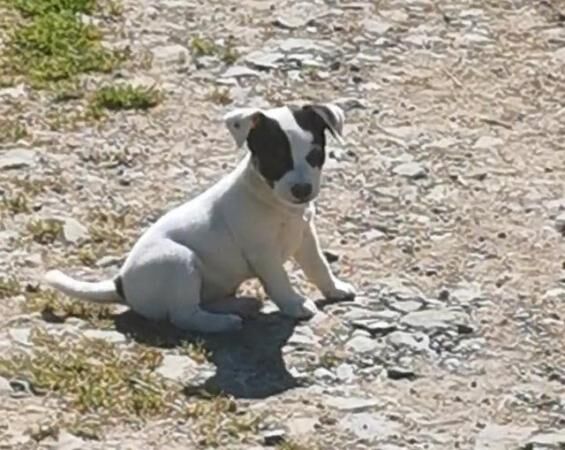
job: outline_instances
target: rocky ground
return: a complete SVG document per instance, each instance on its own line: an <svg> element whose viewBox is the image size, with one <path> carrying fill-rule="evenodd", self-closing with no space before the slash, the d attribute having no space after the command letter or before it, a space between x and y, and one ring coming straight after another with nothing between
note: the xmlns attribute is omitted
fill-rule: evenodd
<svg viewBox="0 0 565 450"><path fill-rule="evenodd" d="M78 120L86 107L82 95L55 98L55 93L18 81L0 86L0 124L17 118L22 133L6 132L0 148L0 372L0 448L117 449L161 448L286 449L565 449L565 6L561 1L501 0L384 0L368 2L124 0L119 14L84 17L102 27L107 47L128 50L128 60L110 74L81 75L79 92L100 84L126 82L159 90L160 104L147 111L116 111L99 120ZM54 266L95 278L114 273L135 239L159 214L216 181L241 158L220 119L233 106L265 106L309 100L338 102L346 112L346 147L332 146L319 206L318 228L336 273L356 285L360 294L354 302L328 305L311 322L296 324L279 316L267 300L264 314L235 336L183 336L163 325L146 323L124 310L95 310L71 305L41 287L41 273ZM291 264L292 280L314 296L318 295ZM252 282L246 291L264 295Z"/></svg>

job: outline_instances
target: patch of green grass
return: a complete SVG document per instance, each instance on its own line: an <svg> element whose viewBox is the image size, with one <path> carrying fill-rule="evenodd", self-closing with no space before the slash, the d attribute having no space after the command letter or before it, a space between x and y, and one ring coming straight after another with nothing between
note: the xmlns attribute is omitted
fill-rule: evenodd
<svg viewBox="0 0 565 450"><path fill-rule="evenodd" d="M3 277L0 280L0 299L11 297L18 295L22 292L21 286L18 281L14 278L10 277L11 278Z"/></svg>
<svg viewBox="0 0 565 450"><path fill-rule="evenodd" d="M34 219L29 222L27 227L32 239L36 242L44 245L52 243L62 235L63 225L61 221L56 219Z"/></svg>
<svg viewBox="0 0 565 450"><path fill-rule="evenodd" d="M91 105L94 111L100 111L104 109L115 111L120 110L146 110L158 105L162 97L160 92L151 86L150 88L139 86L121 85L109 86L103 87L97 90L92 98Z"/></svg>
<svg viewBox="0 0 565 450"><path fill-rule="evenodd" d="M216 44L209 39L201 37L194 37L190 43L190 48L193 55L197 57L206 56L217 56L225 63L229 65L233 64L240 56L235 47L234 39L228 39L225 44L221 46Z"/></svg>
<svg viewBox="0 0 565 450"><path fill-rule="evenodd" d="M259 419L256 415L240 409L234 399L224 396L211 396L207 398L186 397L180 386L164 380L155 373L163 358L158 350L135 344L126 348L98 340L84 338L53 336L44 331L34 330L31 337L33 346L25 351L15 351L0 355L0 376L25 378L40 392L59 393L68 403L67 413L87 414L97 418L91 431L78 416L74 427L59 423L56 428L67 427L71 432L99 436L104 420L119 418L128 419L158 417L174 417L186 422L203 448L230 448L230 443L248 441L256 434Z"/></svg>
<svg viewBox="0 0 565 450"><path fill-rule="evenodd" d="M109 72L121 61L121 56L116 52L106 49L101 43L101 33L97 27L83 22L82 15L93 14L99 7L97 0L0 0L3 4L20 13L22 17L12 27L3 57L3 76L14 75L24 76L37 87L48 87L51 83L72 79L81 73L96 72ZM111 14L118 11L117 2L109 1L108 6Z"/></svg>
<svg viewBox="0 0 565 450"><path fill-rule="evenodd" d="M81 73L94 72L109 72L117 65L119 58L115 53L104 48L101 44L101 34L94 26L83 24L75 13L65 11L60 13L51 12L34 17L29 23L15 29L8 45L9 63L14 72L27 77L37 86L41 87L49 83L72 78Z"/></svg>
<svg viewBox="0 0 565 450"><path fill-rule="evenodd" d="M133 351L126 351L104 341L89 339L71 340L52 336L44 332L34 331L32 338L34 349L31 353L25 352L13 354L8 358L0 356L0 373L9 376L21 376L30 381L35 388L45 391L58 392L68 399L72 406L81 413L92 412L107 412L118 415L153 416L168 410L173 394L152 371L160 364L162 357L158 351L143 347L137 348Z"/></svg>
<svg viewBox="0 0 565 450"><path fill-rule="evenodd" d="M101 305L64 297L52 290L44 291L38 289L34 292L30 292L26 294L26 301L23 306L25 312L37 312L62 322L70 317L75 317L87 321L95 326L103 328L108 328L112 325L111 321L114 315L114 307L107 305Z"/></svg>
<svg viewBox="0 0 565 450"><path fill-rule="evenodd" d="M45 15L49 13L66 13L64 12L91 14L94 10L96 6L96 0L4 0L4 2L14 7L24 15L29 16Z"/></svg>

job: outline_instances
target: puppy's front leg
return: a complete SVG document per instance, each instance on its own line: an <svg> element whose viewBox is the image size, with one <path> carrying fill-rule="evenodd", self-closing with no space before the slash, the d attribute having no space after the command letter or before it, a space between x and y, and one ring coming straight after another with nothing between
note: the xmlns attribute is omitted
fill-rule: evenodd
<svg viewBox="0 0 565 450"><path fill-rule="evenodd" d="M340 280L332 274L331 269L327 261L322 252L317 236L314 224L311 220L304 232L302 244L294 256L295 259L302 268L305 274L312 283L315 284L322 293L327 299L338 300L352 299L355 295L355 288L350 284Z"/></svg>
<svg viewBox="0 0 565 450"><path fill-rule="evenodd" d="M271 259L260 255L252 259L252 263L257 276L261 281L265 290L272 300L278 306L282 313L288 316L299 319L308 319L315 315L317 308L313 301L295 292L291 285L283 265L284 262L275 260L271 257L277 253L275 251L266 251L261 255L270 255Z"/></svg>

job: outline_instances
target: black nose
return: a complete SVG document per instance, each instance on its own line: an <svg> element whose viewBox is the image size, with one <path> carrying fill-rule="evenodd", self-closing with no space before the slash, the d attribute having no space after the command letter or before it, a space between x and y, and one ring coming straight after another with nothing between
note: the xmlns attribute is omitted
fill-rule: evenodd
<svg viewBox="0 0 565 450"><path fill-rule="evenodd" d="M308 198L311 194L312 192L312 184L308 183L300 183L293 185L291 188L291 192L294 197L299 200L304 200Z"/></svg>

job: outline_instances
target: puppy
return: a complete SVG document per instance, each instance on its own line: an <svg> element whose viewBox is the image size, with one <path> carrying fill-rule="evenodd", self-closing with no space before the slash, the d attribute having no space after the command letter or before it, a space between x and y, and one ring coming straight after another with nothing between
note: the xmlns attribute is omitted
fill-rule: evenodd
<svg viewBox="0 0 565 450"><path fill-rule="evenodd" d="M168 320L181 329L203 332L226 332L241 329L243 317L256 308L246 300L234 296L241 282L253 277L260 279L266 292L284 315L299 319L308 319L318 311L313 301L293 290L283 265L292 256L326 298L339 300L353 297L355 293L353 286L334 277L322 253L314 225L314 207L312 202L319 193L322 169L326 158L326 130L340 140L344 121L343 111L334 104L313 104L299 107L282 107L265 110L246 108L234 110L225 116L225 123L239 148L247 143L249 151L233 171L202 194L165 214L140 237L115 278L98 282L78 281L56 270L47 272L45 278L48 284L70 296L98 303L124 303L144 317L157 320Z"/></svg>

